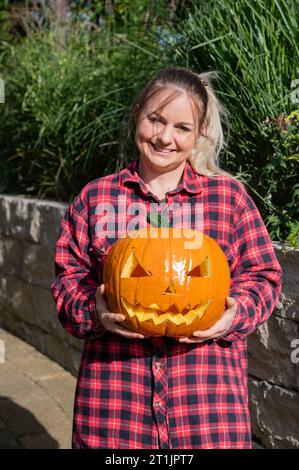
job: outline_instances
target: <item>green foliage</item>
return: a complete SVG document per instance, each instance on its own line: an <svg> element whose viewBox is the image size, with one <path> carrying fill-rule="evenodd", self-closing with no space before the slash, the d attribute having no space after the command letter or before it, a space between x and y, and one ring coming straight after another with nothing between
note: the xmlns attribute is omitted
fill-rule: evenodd
<svg viewBox="0 0 299 470"><path fill-rule="evenodd" d="M188 0L175 1L117 0L111 2L78 0L69 2L68 19L66 25L47 11L37 9L27 24L23 16L24 2L7 2L0 7L0 76L5 80L5 104L0 104L0 191L66 200L70 200L86 182L121 168L135 157L134 136L127 136L125 125L132 100L141 87L162 67L168 65L184 65L196 71L219 70L220 79L215 85L220 98L230 112L231 126L229 142L222 158L222 167L241 177L258 206L273 239L286 240L298 247L298 205L299 194L298 171L298 46L299 42L298 2L273 0L214 0L195 2ZM13 8L20 8L21 15L11 14Z"/></svg>
<svg viewBox="0 0 299 470"><path fill-rule="evenodd" d="M281 115L278 119L267 119L261 126L261 137L264 143L265 148L270 147L272 151L268 158L268 162L261 170L259 182L255 189L259 193L264 192L263 205L269 209L265 216L266 222L269 226L271 236L275 239L280 239L287 234L287 239L292 245L299 246L299 241L298 236L299 230L299 222L297 222L299 213L299 188L298 175L299 153L299 110L296 110L286 117ZM267 180L267 186L265 189L261 182Z"/></svg>
<svg viewBox="0 0 299 470"><path fill-rule="evenodd" d="M110 34L111 24L92 30L86 25L72 21L65 32L66 41L62 44L56 26L41 30L33 30L18 44L6 44L1 56L0 74L5 77L6 101L0 119L0 145L3 150L0 163L6 172L0 172L0 190L68 200L81 189L84 183L92 179L114 171L116 167L123 167L134 155L122 153L123 130L121 124L127 114L134 95L155 71L163 65L163 53L154 30L138 31L138 39L134 30L127 33Z"/></svg>
<svg viewBox="0 0 299 470"><path fill-rule="evenodd" d="M222 158L223 167L241 176L258 205L273 238L294 240L298 217L298 126L298 120L287 120L283 129L276 123L298 108L298 51L299 39L298 16L298 2L291 0L284 2L276 0L261 0L257 1L241 0L209 0L196 7L180 25L175 46L174 63L191 67L194 71L216 70L220 71L220 79L216 86L221 101L226 105L231 117L231 130L229 144Z"/></svg>

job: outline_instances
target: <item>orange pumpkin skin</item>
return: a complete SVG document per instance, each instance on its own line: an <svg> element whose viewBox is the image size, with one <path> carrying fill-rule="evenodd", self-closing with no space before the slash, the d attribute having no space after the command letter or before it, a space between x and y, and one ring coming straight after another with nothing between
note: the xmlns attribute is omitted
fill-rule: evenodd
<svg viewBox="0 0 299 470"><path fill-rule="evenodd" d="M105 261L103 273L107 303L110 311L124 314L126 318L122 325L132 330L140 332L146 336L163 336L176 337L191 336L194 331L210 328L222 315L225 309L225 298L229 295L230 275L228 263L222 250L215 240L204 234L188 228L178 232L174 229L155 229L156 237L152 237L152 233L148 227L132 233L125 238L117 240L111 248ZM165 237L165 230L169 236ZM184 236L177 236L182 232ZM189 242L196 239L196 243Z"/></svg>

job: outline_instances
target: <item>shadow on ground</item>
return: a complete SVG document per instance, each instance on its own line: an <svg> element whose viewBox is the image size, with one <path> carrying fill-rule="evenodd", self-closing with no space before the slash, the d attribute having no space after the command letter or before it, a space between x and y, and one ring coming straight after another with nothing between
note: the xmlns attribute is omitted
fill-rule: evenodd
<svg viewBox="0 0 299 470"><path fill-rule="evenodd" d="M59 448L59 444L38 421L32 413L14 402L9 397L2 396L0 399L0 449L55 449Z"/></svg>

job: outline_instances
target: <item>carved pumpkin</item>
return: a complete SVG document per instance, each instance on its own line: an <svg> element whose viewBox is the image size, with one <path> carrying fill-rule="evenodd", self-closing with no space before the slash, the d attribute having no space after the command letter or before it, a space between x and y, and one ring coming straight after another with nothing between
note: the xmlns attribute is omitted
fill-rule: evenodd
<svg viewBox="0 0 299 470"><path fill-rule="evenodd" d="M156 228L156 237L151 236L148 228L132 233L128 237L120 239L112 246L106 258L103 271L106 297L109 310L116 313L122 313L127 317L123 324L129 329L140 332L147 336L166 336L173 337L190 336L194 331L208 329L220 318L225 309L225 297L229 294L230 274L228 265L225 255L215 240L199 232L191 230L182 230L183 235L177 238L176 229L169 228L168 238L161 228ZM194 243L189 241L197 239Z"/></svg>

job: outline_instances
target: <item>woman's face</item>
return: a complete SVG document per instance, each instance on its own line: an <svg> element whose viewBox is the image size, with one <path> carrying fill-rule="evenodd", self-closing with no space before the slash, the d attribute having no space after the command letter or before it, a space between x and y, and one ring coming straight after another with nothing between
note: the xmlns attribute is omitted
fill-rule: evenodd
<svg viewBox="0 0 299 470"><path fill-rule="evenodd" d="M198 112L194 103L184 90L179 90L169 101L166 105L160 108L161 103L165 102L173 94L175 90L171 88L168 90L161 91L149 100L144 108L140 113L136 128L135 141L139 151L140 160L141 160L144 168L148 167L162 173L172 170L182 165L188 158L195 144L198 134Z"/></svg>

